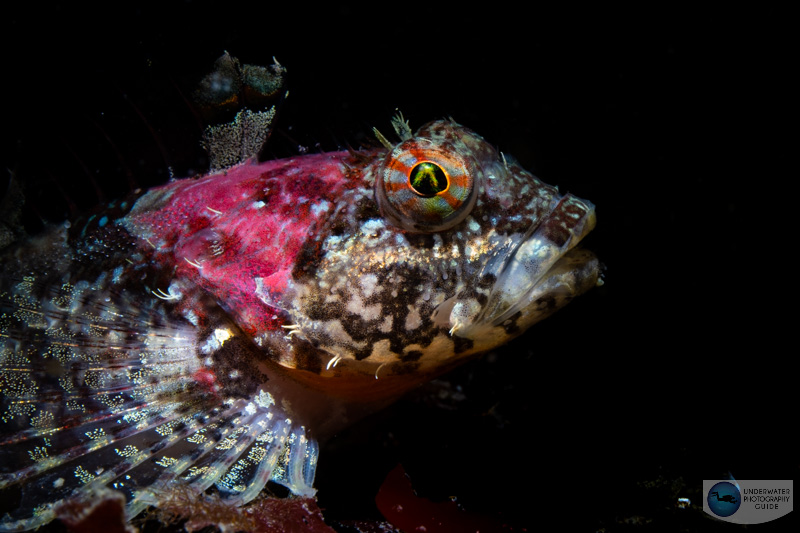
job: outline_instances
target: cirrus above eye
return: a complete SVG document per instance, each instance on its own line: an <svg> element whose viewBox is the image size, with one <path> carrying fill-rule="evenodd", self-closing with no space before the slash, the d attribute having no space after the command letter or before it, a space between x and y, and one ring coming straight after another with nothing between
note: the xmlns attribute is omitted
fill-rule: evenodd
<svg viewBox="0 0 800 533"><path fill-rule="evenodd" d="M405 230L417 232L434 232L449 229L464 219L471 210L476 200L475 171L468 159L455 151L426 138L414 138L400 143L387 157L376 180L376 198L382 215L392 224Z"/></svg>

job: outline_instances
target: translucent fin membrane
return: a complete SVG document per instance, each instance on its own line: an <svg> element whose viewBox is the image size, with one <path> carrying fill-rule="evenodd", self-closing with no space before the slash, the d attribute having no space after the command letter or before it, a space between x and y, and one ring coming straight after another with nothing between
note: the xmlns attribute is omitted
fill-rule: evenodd
<svg viewBox="0 0 800 533"><path fill-rule="evenodd" d="M67 286L54 289L37 287L35 278L25 278L0 292L0 487L3 491L0 506L0 531L32 529L53 520L58 503L80 491L91 491L105 485L124 493L131 517L150 505L158 505L160 496L179 483L199 492L212 487L235 506L252 500L271 478L298 494L311 495L317 455L316 444L309 440L304 428L291 422L267 391L258 390L252 398L228 398L194 378L203 365L197 354L196 329L170 319L159 303L129 302L124 295L105 290L82 290Z"/></svg>
<svg viewBox="0 0 800 533"><path fill-rule="evenodd" d="M133 516L150 505L158 505L160 494L170 490L170 483L185 484L198 493L213 488L226 501L233 505L240 505L249 502L259 494L269 480L285 485L296 494L314 495L312 486L317 457L317 446L295 446L293 441L308 443L304 428L294 426L274 405L269 407L257 406L257 399L212 420L173 445L158 452L152 460L110 485L116 489L127 487L131 498L129 513Z"/></svg>

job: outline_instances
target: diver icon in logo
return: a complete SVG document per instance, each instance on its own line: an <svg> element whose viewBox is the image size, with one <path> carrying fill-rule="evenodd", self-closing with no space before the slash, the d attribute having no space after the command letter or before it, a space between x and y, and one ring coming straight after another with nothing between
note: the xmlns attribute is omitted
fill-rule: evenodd
<svg viewBox="0 0 800 533"><path fill-rule="evenodd" d="M719 517L727 517L735 513L739 508L741 504L741 497L740 492L737 486L728 482L719 482L712 487L708 494L707 500L710 510Z"/></svg>

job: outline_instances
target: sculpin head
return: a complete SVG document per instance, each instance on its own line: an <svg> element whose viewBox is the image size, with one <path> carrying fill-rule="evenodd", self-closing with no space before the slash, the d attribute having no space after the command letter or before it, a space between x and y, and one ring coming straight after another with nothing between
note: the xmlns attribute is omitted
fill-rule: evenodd
<svg viewBox="0 0 800 533"><path fill-rule="evenodd" d="M281 295L279 304L297 325L295 350L306 355L313 352L298 345L302 340L319 357L317 373L331 379L353 371L378 379L385 393L392 379L402 382L400 389L443 372L468 357L505 343L598 283L600 265L593 254L574 247L595 225L594 205L545 184L500 153L478 135L452 121L433 121L413 135L405 124L396 119L395 126L403 141L350 175L348 187L328 216L316 227L307 247L306 261L297 261L288 289Z"/></svg>

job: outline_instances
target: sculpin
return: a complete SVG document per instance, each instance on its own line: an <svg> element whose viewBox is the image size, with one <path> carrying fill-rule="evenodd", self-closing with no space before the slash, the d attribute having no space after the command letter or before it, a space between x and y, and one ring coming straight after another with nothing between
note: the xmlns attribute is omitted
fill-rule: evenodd
<svg viewBox="0 0 800 533"><path fill-rule="evenodd" d="M575 246L595 225L594 205L541 182L474 132L450 120L433 121L414 133L399 116L392 122L400 141L391 142L378 133L383 147L301 156L259 163L253 158L196 179L178 180L153 189L92 217L88 223L59 225L3 252L0 285L0 482L4 500L14 506L0 520L0 530L32 529L53 519L55 505L72 495L106 486L126 495L129 517L159 502L159 495L179 484L197 492L212 490L234 506L251 501L271 479L299 495L311 496L320 441L366 414L387 405L407 390L511 339L598 283L599 263L593 254Z"/></svg>

